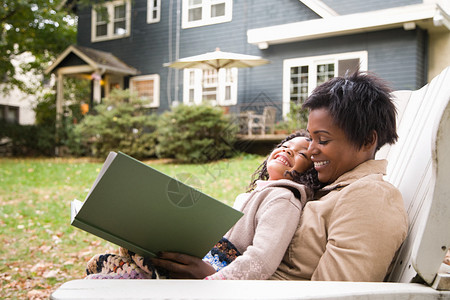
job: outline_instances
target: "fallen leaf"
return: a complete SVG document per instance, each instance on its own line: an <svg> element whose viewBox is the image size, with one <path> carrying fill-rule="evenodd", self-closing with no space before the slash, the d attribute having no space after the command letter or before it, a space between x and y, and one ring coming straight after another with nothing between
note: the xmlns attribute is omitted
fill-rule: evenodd
<svg viewBox="0 0 450 300"><path fill-rule="evenodd" d="M52 246L46 245L42 245L38 250L44 253L45 253L49 252L52 248Z"/></svg>
<svg viewBox="0 0 450 300"><path fill-rule="evenodd" d="M27 293L27 298L31 300L46 299L48 299L51 292L52 291L46 290L32 290Z"/></svg>
<svg viewBox="0 0 450 300"><path fill-rule="evenodd" d="M58 271L54 270L48 270L50 271L46 271L42 276L45 278L56 278L58 274Z"/></svg>
<svg viewBox="0 0 450 300"><path fill-rule="evenodd" d="M40 262L36 264L30 269L31 272L36 273L41 270L45 268L45 264L44 264Z"/></svg>
<svg viewBox="0 0 450 300"><path fill-rule="evenodd" d="M66 261L62 264L66 266L67 265L71 265L75 264L75 259L70 259Z"/></svg>
<svg viewBox="0 0 450 300"><path fill-rule="evenodd" d="M46 263L40 262L36 264L29 270L33 273L35 273L40 276L41 275L49 269L53 268L53 263Z"/></svg>
<svg viewBox="0 0 450 300"><path fill-rule="evenodd" d="M96 240L94 241L93 241L89 244L92 246L100 246L101 242L100 240Z"/></svg>

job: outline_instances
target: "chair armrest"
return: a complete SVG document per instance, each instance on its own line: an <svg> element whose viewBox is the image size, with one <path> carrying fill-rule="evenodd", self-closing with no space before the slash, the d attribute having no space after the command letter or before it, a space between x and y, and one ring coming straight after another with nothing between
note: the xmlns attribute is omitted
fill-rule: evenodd
<svg viewBox="0 0 450 300"><path fill-rule="evenodd" d="M292 281L217 281L195 280L73 280L65 283L51 295L51 299L57 300L74 299L151 299L213 299L217 298L224 299L348 299L399 299L442 299L450 296L450 291L442 292L421 284L405 283L382 283L348 282Z"/></svg>

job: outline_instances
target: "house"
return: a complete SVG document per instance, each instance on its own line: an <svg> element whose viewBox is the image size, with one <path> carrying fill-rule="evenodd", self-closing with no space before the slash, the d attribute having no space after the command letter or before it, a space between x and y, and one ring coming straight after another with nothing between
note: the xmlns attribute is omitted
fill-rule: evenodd
<svg viewBox="0 0 450 300"><path fill-rule="evenodd" d="M35 120L35 113L33 109L36 100L34 96L31 96L20 91L19 89L15 88L7 94L2 93L0 96L0 121L4 120L9 123L14 123L22 125L27 125L34 124Z"/></svg>
<svg viewBox="0 0 450 300"><path fill-rule="evenodd" d="M303 101L314 87L332 77L357 68L374 72L392 84L395 90L420 88L450 64L450 4L448 0L383 0L375 1L353 0L261 0L257 1L239 0L116 0L104 2L101 6L79 7L77 45L70 47L47 69L47 73L56 73L60 82L63 76L89 76L92 80L92 102L97 102L113 88L130 88L148 102L148 106L159 113L178 103L198 103L207 98L235 113L247 104L257 102L278 107L277 120L288 114L291 103ZM253 68L206 71L195 69L175 70L162 65L182 58L216 50L261 56L269 60L270 64ZM62 108L62 84L58 89L59 112Z"/></svg>
<svg viewBox="0 0 450 300"><path fill-rule="evenodd" d="M33 108L35 105L39 95L34 95L28 94L22 91L16 86L5 92L0 93L0 121L5 121L9 123L13 123L23 125L30 125L35 123L35 112ZM20 66L21 63L33 61L34 57L30 53L26 52L16 57L12 62L12 63L16 69L16 78L27 82L27 87L30 88L36 87L42 79L35 75L30 73L24 73ZM4 89L5 85L0 85L0 89Z"/></svg>

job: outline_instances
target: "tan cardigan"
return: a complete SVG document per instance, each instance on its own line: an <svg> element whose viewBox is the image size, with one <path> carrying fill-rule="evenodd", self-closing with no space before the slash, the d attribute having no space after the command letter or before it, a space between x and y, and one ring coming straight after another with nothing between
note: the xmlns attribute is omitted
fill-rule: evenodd
<svg viewBox="0 0 450 300"><path fill-rule="evenodd" d="M304 208L302 217L289 247L279 267L271 279L286 280L323 280L346 281L383 281L393 258L397 250L406 237L408 225L407 217L400 192L393 186L382 178L387 164L386 160L379 161L371 160L362 164L338 178L335 182L322 189L318 200L308 202Z"/></svg>
<svg viewBox="0 0 450 300"><path fill-rule="evenodd" d="M307 196L304 186L289 180L267 181L263 186L259 185L253 192L239 195L236 201L243 200L241 209L245 214L224 237L231 241L243 255L237 257L235 261L218 272L208 277L207 279L239 279L243 280L258 279L268 279L275 271L279 265L298 225L302 207L306 201ZM287 186L301 194L301 201L295 197L293 192L285 187Z"/></svg>

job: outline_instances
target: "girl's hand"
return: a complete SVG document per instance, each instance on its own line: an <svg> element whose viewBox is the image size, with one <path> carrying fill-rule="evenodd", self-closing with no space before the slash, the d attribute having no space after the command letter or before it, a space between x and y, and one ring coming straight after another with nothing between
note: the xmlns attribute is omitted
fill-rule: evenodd
<svg viewBox="0 0 450 300"><path fill-rule="evenodd" d="M215 273L215 269L208 263L199 258L184 254L169 252L164 252L157 258L152 258L152 262L154 266L160 267L168 271L171 278L178 279L202 279L214 273Z"/></svg>

